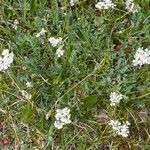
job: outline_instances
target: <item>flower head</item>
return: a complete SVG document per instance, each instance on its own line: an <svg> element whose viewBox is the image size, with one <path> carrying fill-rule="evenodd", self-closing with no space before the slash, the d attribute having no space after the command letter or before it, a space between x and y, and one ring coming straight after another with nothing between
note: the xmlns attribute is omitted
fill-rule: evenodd
<svg viewBox="0 0 150 150"><path fill-rule="evenodd" d="M137 8L138 7L134 4L134 0L127 0L125 4L126 4L126 8L129 12L133 12L134 13L138 11Z"/></svg>
<svg viewBox="0 0 150 150"><path fill-rule="evenodd" d="M26 82L26 87L29 88L33 87L32 83L30 82Z"/></svg>
<svg viewBox="0 0 150 150"><path fill-rule="evenodd" d="M56 50L56 54L59 58L60 57L64 55L64 49L63 51L62 47L60 47Z"/></svg>
<svg viewBox="0 0 150 150"><path fill-rule="evenodd" d="M120 103L120 101L123 97L123 95L121 94L119 94L115 92L111 92L110 97L111 104L109 105L114 106L115 106L115 105Z"/></svg>
<svg viewBox="0 0 150 150"><path fill-rule="evenodd" d="M56 120L54 123L55 128L60 129L64 128L63 127L63 126L62 122Z"/></svg>
<svg viewBox="0 0 150 150"><path fill-rule="evenodd" d="M53 37L51 37L50 36L49 41L52 47L54 47L59 46L57 50L56 49L56 54L59 58L60 57L64 55L63 45L64 47L63 42L61 37L57 38Z"/></svg>
<svg viewBox="0 0 150 150"><path fill-rule="evenodd" d="M4 72L6 70L11 66L9 65L13 62L14 54L11 52L10 54L8 49L4 49L2 53L2 57L0 57L0 71Z"/></svg>
<svg viewBox="0 0 150 150"><path fill-rule="evenodd" d="M13 23L12 29L13 27L16 31L17 30L19 22L16 18Z"/></svg>
<svg viewBox="0 0 150 150"><path fill-rule="evenodd" d="M98 2L95 6L96 8L102 10L100 9L105 9L114 8L116 5L110 0L105 0L102 2Z"/></svg>
<svg viewBox="0 0 150 150"><path fill-rule="evenodd" d="M149 51L146 47L145 51L142 46L141 48L138 48L136 53L135 54L134 58L133 63L134 66L138 66L139 64L140 67L145 64L150 64L150 49Z"/></svg>
<svg viewBox="0 0 150 150"><path fill-rule="evenodd" d="M39 37L45 35L46 31L47 32L43 27L40 32L36 34L36 37Z"/></svg>
<svg viewBox="0 0 150 150"><path fill-rule="evenodd" d="M56 47L56 46L61 44L62 42L62 38L61 37L57 38L53 37L51 37L50 36L49 41L51 45L51 46Z"/></svg>
<svg viewBox="0 0 150 150"><path fill-rule="evenodd" d="M62 109L57 109L56 112L55 119L56 119L54 123L54 126L59 129L63 128L64 125L71 123L70 116L71 116L70 113L70 109L69 109L66 107Z"/></svg>
<svg viewBox="0 0 150 150"><path fill-rule="evenodd" d="M74 6L77 1L78 3L78 0L70 0L70 5L73 6Z"/></svg>
<svg viewBox="0 0 150 150"><path fill-rule="evenodd" d="M32 97L32 95L27 92L28 91L22 90L21 93L23 97L23 99L28 100L30 100Z"/></svg>
<svg viewBox="0 0 150 150"><path fill-rule="evenodd" d="M122 125L120 124L122 123L117 120L111 120L109 124L111 127L112 125L112 128L116 134L121 135L123 137L127 137L129 134L129 127L128 127L130 124L128 121Z"/></svg>

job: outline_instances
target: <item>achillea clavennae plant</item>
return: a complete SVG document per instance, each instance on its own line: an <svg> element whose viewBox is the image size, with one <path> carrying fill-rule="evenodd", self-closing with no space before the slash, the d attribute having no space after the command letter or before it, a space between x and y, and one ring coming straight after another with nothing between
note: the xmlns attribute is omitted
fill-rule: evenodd
<svg viewBox="0 0 150 150"><path fill-rule="evenodd" d="M122 123L117 120L111 120L109 124L111 126L112 126L113 131L117 134L122 136L123 137L128 137L129 133L129 127L130 123L128 121L125 123L121 125L121 124Z"/></svg>
<svg viewBox="0 0 150 150"><path fill-rule="evenodd" d="M101 10L101 9L105 9L114 8L116 5L110 0L103 0L103 2L99 2L94 6L98 9Z"/></svg>
<svg viewBox="0 0 150 150"><path fill-rule="evenodd" d="M46 31L47 32L43 27L40 32L36 34L36 37L39 37L45 35Z"/></svg>
<svg viewBox="0 0 150 150"><path fill-rule="evenodd" d="M57 109L56 112L55 119L56 119L54 123L55 128L60 129L62 129L64 125L71 123L70 116L71 116L70 113L70 109L66 107L62 109Z"/></svg>
<svg viewBox="0 0 150 150"><path fill-rule="evenodd" d="M133 64L134 66L138 66L139 64L140 67L145 64L150 64L150 49L149 51L147 47L145 50L142 46L141 48L138 48L136 52L134 57Z"/></svg>
<svg viewBox="0 0 150 150"><path fill-rule="evenodd" d="M125 8L130 12L133 12L134 13L138 11L137 8L137 7L134 2L134 0L128 0L125 2L126 6Z"/></svg>
<svg viewBox="0 0 150 150"><path fill-rule="evenodd" d="M14 55L12 51L10 54L8 49L4 49L2 53L2 57L0 57L0 71L4 72L4 71L8 69L13 61Z"/></svg>
<svg viewBox="0 0 150 150"><path fill-rule="evenodd" d="M110 101L111 101L110 105L113 106L118 105L119 104L121 99L123 99L123 95L121 94L119 94L115 92L111 92L110 97Z"/></svg>

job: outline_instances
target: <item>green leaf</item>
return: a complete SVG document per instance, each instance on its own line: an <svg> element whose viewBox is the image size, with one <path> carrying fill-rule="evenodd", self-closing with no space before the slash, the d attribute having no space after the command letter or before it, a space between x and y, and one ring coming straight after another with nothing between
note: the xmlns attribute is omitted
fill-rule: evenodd
<svg viewBox="0 0 150 150"><path fill-rule="evenodd" d="M96 26L101 26L104 22L104 17L95 17L94 24Z"/></svg>
<svg viewBox="0 0 150 150"><path fill-rule="evenodd" d="M48 140L47 138L48 142L48 146L49 144L51 146L53 142L53 137L54 133L53 130L54 126L52 124L49 129L48 136Z"/></svg>
<svg viewBox="0 0 150 150"><path fill-rule="evenodd" d="M42 0L42 6L45 6L47 2L47 0Z"/></svg>
<svg viewBox="0 0 150 150"><path fill-rule="evenodd" d="M33 108L32 107L30 103L29 102L27 103L23 106L22 107L23 112L22 113L21 117L23 122L30 123L28 124L32 123L32 120L35 113L35 109Z"/></svg>
<svg viewBox="0 0 150 150"><path fill-rule="evenodd" d="M96 104L97 100L97 96L93 95L89 96L84 99L84 108L89 109L87 108L91 108Z"/></svg>
<svg viewBox="0 0 150 150"><path fill-rule="evenodd" d="M30 12L31 14L35 14L35 13L37 9L37 0L30 0Z"/></svg>

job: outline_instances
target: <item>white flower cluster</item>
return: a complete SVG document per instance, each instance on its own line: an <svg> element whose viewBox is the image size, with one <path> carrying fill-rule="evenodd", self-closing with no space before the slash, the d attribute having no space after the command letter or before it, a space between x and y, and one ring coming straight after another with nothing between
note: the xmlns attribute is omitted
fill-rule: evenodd
<svg viewBox="0 0 150 150"><path fill-rule="evenodd" d="M53 37L51 37L50 36L49 41L52 47L56 47L56 46L61 44L62 42L62 38L61 37L57 38Z"/></svg>
<svg viewBox="0 0 150 150"><path fill-rule="evenodd" d="M105 9L114 8L116 5L110 0L105 0L102 2L98 2L95 6L96 8L102 10L100 9Z"/></svg>
<svg viewBox="0 0 150 150"><path fill-rule="evenodd" d="M33 86L31 82L26 82L26 87L28 88L32 88Z"/></svg>
<svg viewBox="0 0 150 150"><path fill-rule="evenodd" d="M129 12L133 12L134 13L138 11L137 8L138 7L134 4L134 0L127 0L125 4L126 4L126 8Z"/></svg>
<svg viewBox="0 0 150 150"><path fill-rule="evenodd" d="M54 47L59 46L57 50L56 49L56 54L59 58L60 57L64 55L63 45L63 42L61 37L57 38L53 37L50 37L48 40L50 43L52 47ZM43 27L40 32L36 34L36 37L39 37L45 35L46 31L47 32Z"/></svg>
<svg viewBox="0 0 150 150"><path fill-rule="evenodd" d="M21 93L23 97L23 99L28 100L30 100L32 97L32 95L27 92L28 91L22 90Z"/></svg>
<svg viewBox="0 0 150 150"><path fill-rule="evenodd" d="M16 31L17 30L19 22L16 18L13 23L12 29L13 27Z"/></svg>
<svg viewBox="0 0 150 150"><path fill-rule="evenodd" d="M78 0L70 0L70 5L73 6L74 6L77 1L78 3Z"/></svg>
<svg viewBox="0 0 150 150"><path fill-rule="evenodd" d="M56 54L59 58L60 57L64 55L64 51L62 47L60 47L56 50Z"/></svg>
<svg viewBox="0 0 150 150"><path fill-rule="evenodd" d="M4 49L2 53L2 57L0 57L0 71L4 72L4 71L8 69L9 66L10 68L10 65L13 61L14 55L12 51L10 54L8 49Z"/></svg>
<svg viewBox="0 0 150 150"><path fill-rule="evenodd" d="M109 124L111 126L112 126L113 129L115 133L122 136L123 137L128 137L129 133L129 127L128 127L130 124L128 121L122 125L120 124L122 123L117 120L111 120Z"/></svg>
<svg viewBox="0 0 150 150"><path fill-rule="evenodd" d="M111 92L110 97L111 104L109 105L114 106L120 103L120 101L123 97L123 95L121 94L119 94L115 92Z"/></svg>
<svg viewBox="0 0 150 150"><path fill-rule="evenodd" d="M54 47L59 46L57 50L56 49L56 54L59 58L60 57L64 55L63 45L63 42L61 37L57 38L53 37L51 37L50 36L49 41L52 47Z"/></svg>
<svg viewBox="0 0 150 150"><path fill-rule="evenodd" d="M138 48L136 53L134 57L133 64L134 66L138 66L139 64L140 67L145 64L150 64L150 49L149 51L147 47L144 51L143 47L140 48Z"/></svg>
<svg viewBox="0 0 150 150"><path fill-rule="evenodd" d="M70 116L71 116L70 113L70 109L66 107L62 109L57 109L56 112L55 119L56 119L54 123L54 126L58 129L62 129L64 125L71 123Z"/></svg>
<svg viewBox="0 0 150 150"><path fill-rule="evenodd" d="M43 27L40 32L36 34L36 37L39 37L45 35L46 31L47 32Z"/></svg>

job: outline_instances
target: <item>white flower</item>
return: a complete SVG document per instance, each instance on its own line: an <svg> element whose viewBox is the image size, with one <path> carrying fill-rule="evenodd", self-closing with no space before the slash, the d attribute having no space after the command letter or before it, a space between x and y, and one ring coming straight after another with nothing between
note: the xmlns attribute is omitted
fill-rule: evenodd
<svg viewBox="0 0 150 150"><path fill-rule="evenodd" d="M56 119L54 123L54 126L59 129L63 128L64 125L71 123L70 116L71 116L70 113L70 109L69 109L66 107L62 109L57 109L56 112L55 119Z"/></svg>
<svg viewBox="0 0 150 150"><path fill-rule="evenodd" d="M129 133L129 127L127 125L123 125L118 128L120 128L118 132L118 135L120 135L124 137L128 137Z"/></svg>
<svg viewBox="0 0 150 150"><path fill-rule="evenodd" d="M3 57L4 56L9 54L9 50L8 49L4 49L2 53Z"/></svg>
<svg viewBox="0 0 150 150"><path fill-rule="evenodd" d="M64 55L64 49L63 51L62 47L60 47L56 50L56 54L59 58L60 57Z"/></svg>
<svg viewBox="0 0 150 150"><path fill-rule="evenodd" d="M47 32L43 27L40 32L36 34L36 37L39 37L45 35L46 31Z"/></svg>
<svg viewBox="0 0 150 150"><path fill-rule="evenodd" d="M102 10L100 9L105 9L114 8L116 5L110 0L105 0L102 2L98 2L95 6L96 8Z"/></svg>
<svg viewBox="0 0 150 150"><path fill-rule="evenodd" d="M40 32L41 35L45 35L46 31L47 32L43 27Z"/></svg>
<svg viewBox="0 0 150 150"><path fill-rule="evenodd" d="M102 10L105 5L105 3L103 2L98 2L95 6L96 8L101 10L101 8Z"/></svg>
<svg viewBox="0 0 150 150"><path fill-rule="evenodd" d="M59 121L55 121L54 124L55 128L60 129L64 128L63 127L63 124Z"/></svg>
<svg viewBox="0 0 150 150"><path fill-rule="evenodd" d="M10 54L8 49L4 49L2 53L2 57L0 57L0 71L4 72L6 70L10 67L10 65L13 61L14 55L12 51Z"/></svg>
<svg viewBox="0 0 150 150"><path fill-rule="evenodd" d="M29 88L33 87L32 83L30 82L26 82L26 87Z"/></svg>
<svg viewBox="0 0 150 150"><path fill-rule="evenodd" d="M64 124L68 124L71 123L70 116L70 114L69 114L65 116L64 115L61 119L60 117L60 121Z"/></svg>
<svg viewBox="0 0 150 150"><path fill-rule="evenodd" d="M120 103L120 101L123 97L123 95L121 94L119 94L115 92L111 92L110 97L111 104L109 105L114 106Z"/></svg>
<svg viewBox="0 0 150 150"><path fill-rule="evenodd" d="M27 92L28 91L22 90L21 93L24 99L26 100L30 100L32 97L32 95Z"/></svg>
<svg viewBox="0 0 150 150"><path fill-rule="evenodd" d="M57 38L53 37L51 37L50 36L49 41L52 47L53 46L54 47L58 46L60 47L56 50L56 54L59 58L60 57L64 55L63 45L64 47L63 42L61 37Z"/></svg>
<svg viewBox="0 0 150 150"><path fill-rule="evenodd" d="M138 11L137 8L138 7L134 4L134 0L127 0L125 4L126 4L126 7L125 7L129 12L133 12L134 13Z"/></svg>
<svg viewBox="0 0 150 150"><path fill-rule="evenodd" d="M117 120L111 120L109 124L110 125L113 127L113 130L118 130L118 127L122 124Z"/></svg>
<svg viewBox="0 0 150 150"><path fill-rule="evenodd" d="M134 66L138 66L139 64L140 67L145 64L150 64L150 49L149 51L146 47L145 51L142 46L141 48L138 48L136 53L134 57L133 64Z"/></svg>
<svg viewBox="0 0 150 150"><path fill-rule="evenodd" d="M70 5L73 6L74 6L77 1L78 3L78 0L70 0Z"/></svg>
<svg viewBox="0 0 150 150"><path fill-rule="evenodd" d="M130 123L128 121L122 125L120 124L122 123L117 120L111 120L109 124L111 127L112 125L112 128L116 134L121 135L123 137L127 137L129 134L129 129L128 125L130 125Z"/></svg>
<svg viewBox="0 0 150 150"><path fill-rule="evenodd" d="M13 23L12 29L13 27L16 31L17 30L19 22L16 18Z"/></svg>
<svg viewBox="0 0 150 150"><path fill-rule="evenodd" d="M51 45L51 46L56 47L56 46L61 44L62 42L62 38L61 37L57 38L53 37L51 37L50 36L49 41Z"/></svg>

